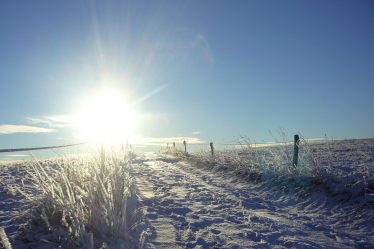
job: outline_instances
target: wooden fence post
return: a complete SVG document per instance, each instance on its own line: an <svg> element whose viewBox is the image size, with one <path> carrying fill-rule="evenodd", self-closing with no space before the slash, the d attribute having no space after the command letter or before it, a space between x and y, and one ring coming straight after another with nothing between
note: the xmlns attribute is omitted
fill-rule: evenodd
<svg viewBox="0 0 374 249"><path fill-rule="evenodd" d="M211 153L213 157L214 155L214 149L213 142L210 142Z"/></svg>
<svg viewBox="0 0 374 249"><path fill-rule="evenodd" d="M299 135L294 135L294 149L293 162L293 166L296 167L298 163L298 158L299 144L300 142Z"/></svg>
<svg viewBox="0 0 374 249"><path fill-rule="evenodd" d="M185 153L187 153L186 146L186 141L184 140L183 142L185 150Z"/></svg>

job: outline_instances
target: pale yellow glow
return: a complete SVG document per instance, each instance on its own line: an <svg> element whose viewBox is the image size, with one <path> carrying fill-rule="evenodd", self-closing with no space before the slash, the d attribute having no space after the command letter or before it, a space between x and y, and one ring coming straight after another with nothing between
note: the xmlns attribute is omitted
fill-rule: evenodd
<svg viewBox="0 0 374 249"><path fill-rule="evenodd" d="M113 89L105 90L101 91L94 96L85 103L78 117L78 125L80 132L82 138L88 140L101 143L125 143L133 132L134 126L134 114L129 104L126 100L126 98L117 91Z"/></svg>

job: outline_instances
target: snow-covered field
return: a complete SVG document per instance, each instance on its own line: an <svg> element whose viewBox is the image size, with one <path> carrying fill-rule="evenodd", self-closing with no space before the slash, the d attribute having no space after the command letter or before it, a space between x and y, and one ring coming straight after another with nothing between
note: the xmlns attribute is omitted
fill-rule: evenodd
<svg viewBox="0 0 374 249"><path fill-rule="evenodd" d="M276 173L282 164L272 161L271 157L280 160L279 153L260 152L255 163L250 151L228 152L218 152L214 159L207 154L184 157L152 153L141 154L124 168L135 181L138 195L137 206L144 215L138 216L134 228L138 237L122 248L139 248L142 243L144 248L374 248L374 229L373 166L374 145L373 140L350 140L333 143L314 144L310 149L314 154L313 160L319 162L310 162L311 158L301 158L300 167L306 167L307 161L314 167L319 167L317 171L307 171L309 175L320 179L311 182L306 191L291 191L281 186L288 181L270 181L268 175L271 170ZM21 207L29 204L30 200L26 200L15 191L22 182L22 176L26 176L23 169L27 162L19 164L5 164L1 166L0 199L0 226L4 228L14 248L55 248L59 246L40 222L38 231L26 231L19 235L20 226L25 220L8 220L18 214L16 210L25 210ZM249 168L255 165L260 177L254 177L251 170L246 175L242 168L246 162ZM299 172L290 172L300 181L306 178ZM257 162L265 163L263 170L258 167ZM121 248L114 245L108 248Z"/></svg>

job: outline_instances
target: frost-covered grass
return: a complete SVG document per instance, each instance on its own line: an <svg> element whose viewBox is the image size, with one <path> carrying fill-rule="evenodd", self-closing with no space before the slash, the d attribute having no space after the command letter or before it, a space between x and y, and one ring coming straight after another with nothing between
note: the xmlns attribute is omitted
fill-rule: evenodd
<svg viewBox="0 0 374 249"><path fill-rule="evenodd" d="M28 201L22 216L30 219L25 232L32 232L43 227L43 232L51 235L46 239L67 248L98 248L105 245L111 248L132 248L139 243L139 237L140 231L137 230L137 198L134 178L129 173L129 156L134 157L134 153L117 154L112 152L108 154L102 149L95 158L66 158L57 160L37 161L29 163L21 185L16 190L22 194Z"/></svg>
<svg viewBox="0 0 374 249"><path fill-rule="evenodd" d="M0 228L0 242L3 248L7 249L11 249L12 247L6 234L4 228Z"/></svg>
<svg viewBox="0 0 374 249"><path fill-rule="evenodd" d="M258 147L247 139L241 139L241 147L227 150L216 151L214 156L210 155L210 151L202 151L187 157L180 152L175 153L189 159L200 165L209 167L218 170L229 170L255 181L261 181L283 191L292 192L306 193L317 186L323 186L330 194L347 194L351 196L362 195L374 192L374 139L324 141L314 142L309 142L302 137L299 146L299 158L297 166L293 165L293 145L283 134L281 141L277 141L277 145L266 147Z"/></svg>

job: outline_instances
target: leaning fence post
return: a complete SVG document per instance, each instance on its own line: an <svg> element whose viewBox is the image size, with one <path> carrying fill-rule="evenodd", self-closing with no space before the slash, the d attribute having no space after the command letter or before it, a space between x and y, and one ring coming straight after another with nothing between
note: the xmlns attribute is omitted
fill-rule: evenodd
<svg viewBox="0 0 374 249"><path fill-rule="evenodd" d="M299 146L300 138L299 140L299 135L294 135L294 149L293 162L293 166L296 167L298 163L298 156Z"/></svg>
<svg viewBox="0 0 374 249"><path fill-rule="evenodd" d="M211 153L213 157L214 155L214 149L213 142L210 142Z"/></svg>
<svg viewBox="0 0 374 249"><path fill-rule="evenodd" d="M186 141L184 140L183 142L185 150L185 153L187 153L186 146Z"/></svg>

